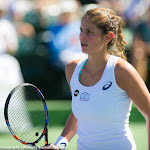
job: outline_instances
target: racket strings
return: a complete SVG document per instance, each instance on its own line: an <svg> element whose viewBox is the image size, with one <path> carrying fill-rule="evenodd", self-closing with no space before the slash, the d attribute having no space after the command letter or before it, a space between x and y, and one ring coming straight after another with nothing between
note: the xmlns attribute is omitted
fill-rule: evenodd
<svg viewBox="0 0 150 150"><path fill-rule="evenodd" d="M28 87L23 87L16 91L12 96L9 103L8 113L9 115L8 116L11 127L13 131L17 136L18 138L27 143L36 141L43 132L44 127L45 123L45 118L43 104L39 94L37 93L36 89L35 89Z"/></svg>

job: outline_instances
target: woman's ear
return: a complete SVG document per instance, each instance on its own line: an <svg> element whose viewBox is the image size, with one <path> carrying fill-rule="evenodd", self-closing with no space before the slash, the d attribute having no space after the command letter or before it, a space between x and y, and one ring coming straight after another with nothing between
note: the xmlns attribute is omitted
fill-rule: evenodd
<svg viewBox="0 0 150 150"><path fill-rule="evenodd" d="M108 32L108 34L106 36L105 44L108 44L113 38L113 32Z"/></svg>

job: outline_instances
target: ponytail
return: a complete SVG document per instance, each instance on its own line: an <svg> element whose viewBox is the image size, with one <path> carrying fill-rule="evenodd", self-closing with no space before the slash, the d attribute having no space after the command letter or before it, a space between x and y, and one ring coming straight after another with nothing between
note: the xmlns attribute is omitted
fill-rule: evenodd
<svg viewBox="0 0 150 150"><path fill-rule="evenodd" d="M123 38L123 32L122 34L123 30L122 28L124 23L122 19L118 16L116 16L116 18L118 21L118 29L116 35L117 36L116 45L118 50L119 56L125 60L127 60L125 55L124 52L125 48L125 44L127 44L127 43Z"/></svg>
<svg viewBox="0 0 150 150"><path fill-rule="evenodd" d="M125 44L127 44L127 43L123 38L123 32L122 34L123 30L123 27L124 23L121 17L117 16L114 16L113 19L114 23L113 21L115 27L114 28L114 32L113 30L114 36L112 40L108 45L108 52L113 55L118 56L127 61L124 50L125 50Z"/></svg>

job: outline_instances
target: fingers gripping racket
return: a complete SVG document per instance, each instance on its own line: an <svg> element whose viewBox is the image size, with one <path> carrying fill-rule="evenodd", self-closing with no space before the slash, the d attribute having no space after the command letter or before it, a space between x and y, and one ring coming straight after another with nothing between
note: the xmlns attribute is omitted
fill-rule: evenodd
<svg viewBox="0 0 150 150"><path fill-rule="evenodd" d="M5 104L4 113L6 123L10 132L16 140L23 144L33 147L38 150L40 149L36 144L41 140L44 135L45 137L45 145L49 144L48 143L48 111L46 103L43 95L37 87L31 84L27 83L24 83L14 88L9 94Z"/></svg>

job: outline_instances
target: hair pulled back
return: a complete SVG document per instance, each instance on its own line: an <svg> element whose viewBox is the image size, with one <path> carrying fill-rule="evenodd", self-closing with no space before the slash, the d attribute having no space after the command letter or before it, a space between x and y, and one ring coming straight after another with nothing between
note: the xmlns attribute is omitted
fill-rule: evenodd
<svg viewBox="0 0 150 150"><path fill-rule="evenodd" d="M124 54L124 49L126 42L123 38L123 32L122 34L123 29L122 28L124 24L124 23L121 17L117 16L113 10L104 8L95 8L87 11L82 18L84 17L88 17L94 25L96 25L98 29L100 29L103 35L105 35L109 32L113 32L113 38L108 44L108 52L112 55L118 56L126 60L126 58Z"/></svg>

